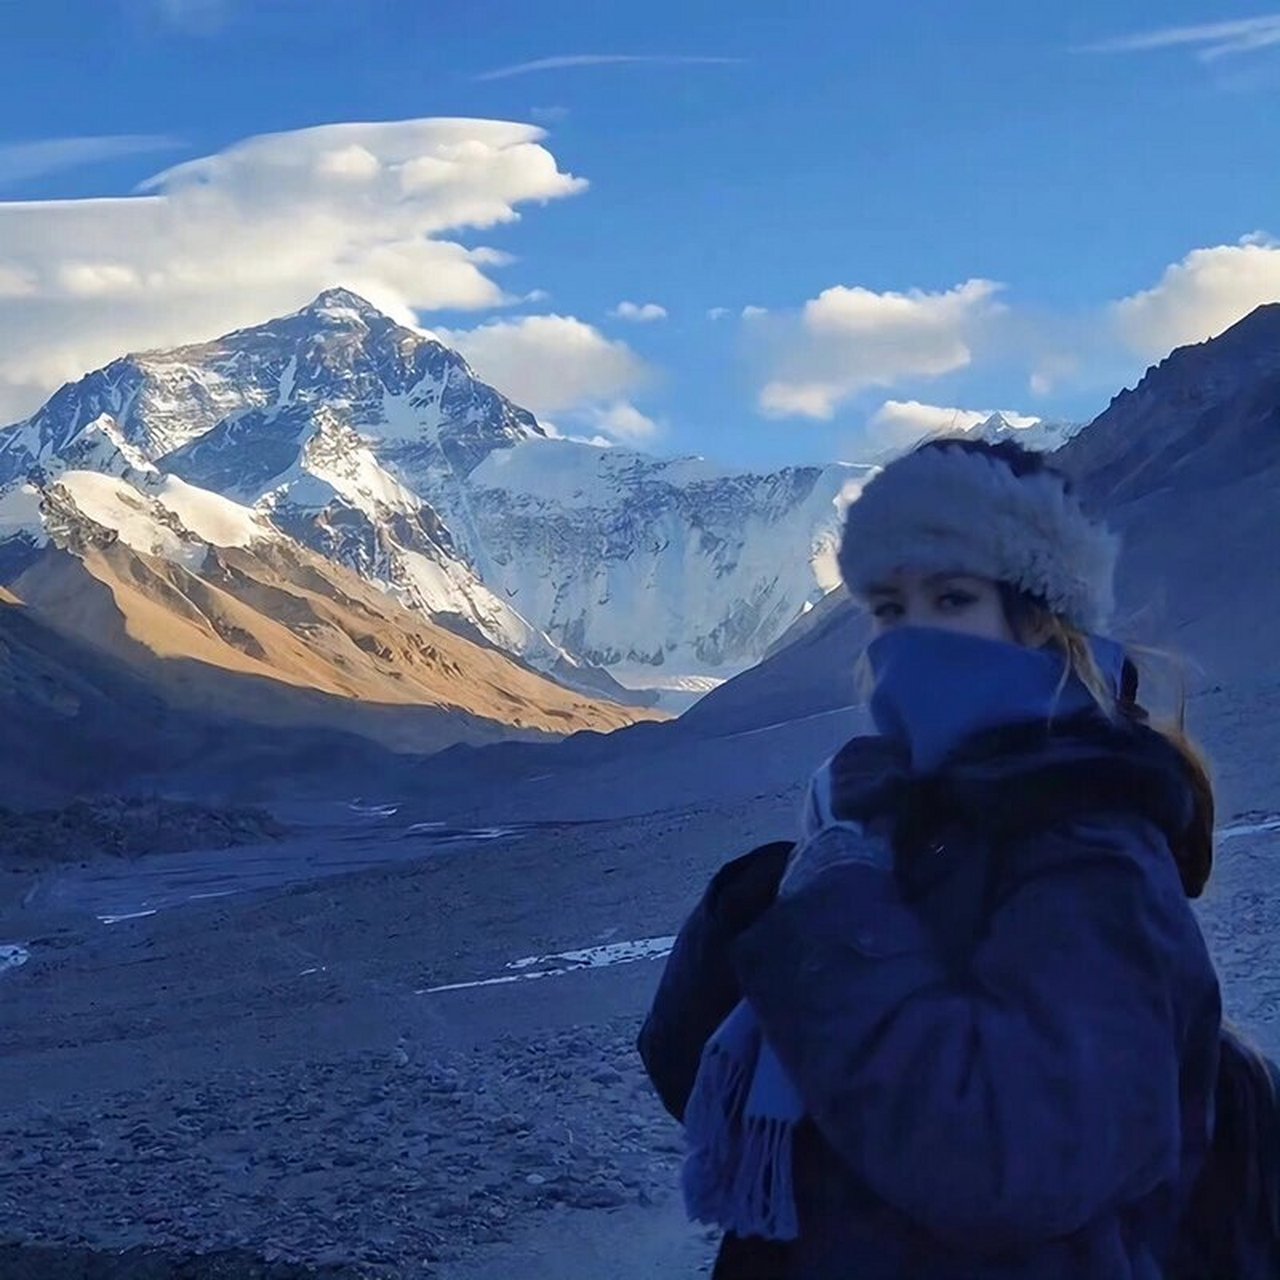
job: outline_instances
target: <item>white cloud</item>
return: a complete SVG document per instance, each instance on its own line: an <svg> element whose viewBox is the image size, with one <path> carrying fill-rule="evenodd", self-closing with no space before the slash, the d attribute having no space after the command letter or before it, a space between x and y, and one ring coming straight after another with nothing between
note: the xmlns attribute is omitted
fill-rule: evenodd
<svg viewBox="0 0 1280 1280"><path fill-rule="evenodd" d="M1085 47L1083 51L1104 53L1149 51L1175 47L1195 47L1201 60L1210 61L1234 54L1245 53L1280 44L1280 13L1249 18L1195 25L1164 28L1102 41Z"/></svg>
<svg viewBox="0 0 1280 1280"><path fill-rule="evenodd" d="M589 417L591 424L608 439L624 444L637 445L651 442L661 429L659 424L626 401L617 401L607 406L591 411Z"/></svg>
<svg viewBox="0 0 1280 1280"><path fill-rule="evenodd" d="M699 65L728 65L741 64L743 59L732 57L668 55L589 54L554 56L508 66L481 73L472 77L476 81L492 81L542 71L611 65L640 64L676 66Z"/></svg>
<svg viewBox="0 0 1280 1280"><path fill-rule="evenodd" d="M613 317L638 323L646 323L666 319L668 315L667 310L659 304L653 303L638 304L623 300L610 313Z"/></svg>
<svg viewBox="0 0 1280 1280"><path fill-rule="evenodd" d="M1032 394L1041 397L1050 395L1060 384L1073 378L1080 371L1080 359L1075 355L1063 352L1048 352L1039 356L1036 366L1029 375L1028 386Z"/></svg>
<svg viewBox="0 0 1280 1280"><path fill-rule="evenodd" d="M728 307L718 306L708 309L707 316L711 321L718 321L727 317L732 313Z"/></svg>
<svg viewBox="0 0 1280 1280"><path fill-rule="evenodd" d="M0 202L0 424L30 413L55 386L131 350L204 339L296 309L329 285L345 284L406 323L417 310L491 308L508 300L486 271L511 259L490 249L466 247L446 237L452 232L490 227L518 219L517 205L569 196L587 184L561 171L534 126L486 120L429 119L389 123L334 125L248 139L212 156L176 166L153 178L132 197L48 202Z"/></svg>
<svg viewBox="0 0 1280 1280"><path fill-rule="evenodd" d="M556 425L545 419L540 419L540 424L550 439L571 441L603 448L613 447L618 443L602 435L587 436L576 434L572 432L562 432Z"/></svg>
<svg viewBox="0 0 1280 1280"><path fill-rule="evenodd" d="M766 308L755 305L748 305L743 307L741 314L744 319L752 319L767 315L768 312Z"/></svg>
<svg viewBox="0 0 1280 1280"><path fill-rule="evenodd" d="M436 330L440 340L460 351L478 375L518 403L539 415L581 411L612 404L648 381L649 369L624 342L610 340L589 324L570 316L539 315L493 321L471 330Z"/></svg>
<svg viewBox="0 0 1280 1280"><path fill-rule="evenodd" d="M175 149L183 145L180 140L164 135L105 135L55 138L0 146L0 186L11 186L31 179L97 162L128 156Z"/></svg>
<svg viewBox="0 0 1280 1280"><path fill-rule="evenodd" d="M37 293L37 284L33 274L21 268L0 263L0 299L9 298L29 297Z"/></svg>
<svg viewBox="0 0 1280 1280"><path fill-rule="evenodd" d="M532 410L553 436L570 439L637 445L650 441L662 431L660 425L635 407L626 396L649 382L653 372L625 342L610 340L592 326L572 316L540 315L493 321L471 330L437 330L435 337L461 352L476 373L517 403ZM561 417L595 434L587 436L560 425ZM557 418L555 426L549 423L548 416Z"/></svg>
<svg viewBox="0 0 1280 1280"><path fill-rule="evenodd" d="M1235 244L1195 249L1177 263L1168 266L1156 286L1115 302L1110 312L1122 338L1132 350L1148 358L1162 357L1175 347L1204 340L1223 331L1261 304L1280 301L1280 244L1258 233Z"/></svg>
<svg viewBox="0 0 1280 1280"><path fill-rule="evenodd" d="M907 378L936 377L969 365L973 346L991 320L1005 309L995 298L1001 286L987 280L971 279L941 294L920 291L878 293L861 287L834 286L806 303L800 315L757 317L752 327L764 347L761 353L768 376L758 395L759 408L769 417L803 416L827 421L843 402L866 388L893 385Z"/></svg>

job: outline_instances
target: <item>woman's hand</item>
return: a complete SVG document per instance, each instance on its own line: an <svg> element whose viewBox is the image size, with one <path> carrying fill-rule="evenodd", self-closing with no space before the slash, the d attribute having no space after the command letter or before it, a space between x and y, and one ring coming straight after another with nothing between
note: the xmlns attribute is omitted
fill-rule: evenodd
<svg viewBox="0 0 1280 1280"><path fill-rule="evenodd" d="M833 867L856 863L874 866L891 871L893 864L893 852L891 844L884 836L867 831L857 823L843 823L825 827L817 835L799 845L793 854L779 887L779 897L790 897L810 884L825 871Z"/></svg>

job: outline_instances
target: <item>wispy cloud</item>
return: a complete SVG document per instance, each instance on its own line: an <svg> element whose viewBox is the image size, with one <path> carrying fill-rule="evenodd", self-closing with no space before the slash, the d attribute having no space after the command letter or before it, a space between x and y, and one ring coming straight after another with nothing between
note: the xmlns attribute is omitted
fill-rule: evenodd
<svg viewBox="0 0 1280 1280"><path fill-rule="evenodd" d="M649 323L667 318L668 314L667 310L659 304L650 302L642 304L623 300L609 314L615 318L637 323Z"/></svg>
<svg viewBox="0 0 1280 1280"><path fill-rule="evenodd" d="M154 10L163 21L192 34L203 35L212 34L224 25L229 16L232 0L152 0Z"/></svg>
<svg viewBox="0 0 1280 1280"><path fill-rule="evenodd" d="M0 186L8 186L87 164L133 155L175 149L184 145L179 139L161 135L109 135L55 138L0 146Z"/></svg>
<svg viewBox="0 0 1280 1280"><path fill-rule="evenodd" d="M1209 61L1236 54L1245 53L1280 44L1280 13L1256 17L1197 25L1165 28L1120 37L1084 46L1083 52L1106 53L1139 52L1178 47L1194 47L1200 60Z"/></svg>
<svg viewBox="0 0 1280 1280"><path fill-rule="evenodd" d="M639 64L674 66L693 65L734 65L744 63L744 59L734 57L677 55L594 54L554 56L494 69L473 76L474 81L493 81L542 71L610 65Z"/></svg>

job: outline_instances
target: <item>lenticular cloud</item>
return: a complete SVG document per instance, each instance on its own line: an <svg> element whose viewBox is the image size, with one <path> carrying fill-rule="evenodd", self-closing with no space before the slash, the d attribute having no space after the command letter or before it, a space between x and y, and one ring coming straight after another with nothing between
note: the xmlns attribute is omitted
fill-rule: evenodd
<svg viewBox="0 0 1280 1280"><path fill-rule="evenodd" d="M334 283L352 287L398 319L411 324L414 310L485 308L508 300L490 273L508 259L494 249L462 246L448 236L513 221L521 204L560 198L584 189L585 182L561 171L537 127L490 120L426 119L390 123L334 125L250 138L220 153L170 167L124 198L0 203L0 423L15 420L35 408L53 387L128 350L199 340L292 309Z"/></svg>

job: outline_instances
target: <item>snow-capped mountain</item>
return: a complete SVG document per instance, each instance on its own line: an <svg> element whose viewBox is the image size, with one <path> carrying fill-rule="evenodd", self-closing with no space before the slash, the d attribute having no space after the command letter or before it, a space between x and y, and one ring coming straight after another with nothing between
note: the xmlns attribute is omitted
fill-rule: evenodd
<svg viewBox="0 0 1280 1280"><path fill-rule="evenodd" d="M34 417L0 433L0 489L28 483L45 487L64 472L102 472L146 493L164 479L219 496L390 591L408 605L578 685L591 683L590 665L608 668L633 685L699 690L755 662L790 623L835 583L832 551L843 503L870 471L856 466L790 468L769 474L730 471L696 459L660 460L629 451L549 439L533 416L475 377L461 356L429 337L397 324L357 296L335 288L298 313L203 344L125 357L58 391Z"/></svg>
<svg viewBox="0 0 1280 1280"><path fill-rule="evenodd" d="M1029 425L1018 425L1009 421L1003 414L996 412L966 434L991 442L997 442L1004 439L1013 439L1027 448L1047 452L1055 451L1081 432L1087 424L1057 420L1037 419Z"/></svg>
<svg viewBox="0 0 1280 1280"><path fill-rule="evenodd" d="M280 534L257 512L151 468L125 476L85 469L66 470L40 488L28 481L0 491L0 540L11 547L11 564L19 542L35 552L51 544L79 550L86 537L101 536L101 530L133 550L199 570L211 548L249 547L256 542L284 541Z"/></svg>
<svg viewBox="0 0 1280 1280"><path fill-rule="evenodd" d="M487 589L428 502L405 487L380 462L371 445L447 496L491 448L544 435L532 417L474 378L457 353L396 324L353 294L332 289L294 315L204 344L122 358L59 391L34 417L0 435L0 485L69 468L92 468L118 475L155 469L264 512L279 528L397 594L404 602L548 669L574 663L547 636Z"/></svg>
<svg viewBox="0 0 1280 1280"><path fill-rule="evenodd" d="M1010 439L1026 448L1042 452L1055 452L1082 431L1086 424L1035 418L1021 418L1016 421L997 411L968 427L949 425L942 428L925 431L906 444L895 444L867 455L865 460L877 466L883 466L932 439L959 436L995 443Z"/></svg>
<svg viewBox="0 0 1280 1280"><path fill-rule="evenodd" d="M349 291L334 288L297 313L202 344L124 357L60 390L0 447L8 471L59 456L88 422L106 412L118 422L125 440L156 461L252 410L273 411L292 405L329 405L348 415L351 425L375 428L380 439L413 446L424 467L444 456L450 468L466 472L496 445L544 434L532 416L474 378L459 354L398 324ZM244 459L247 475L265 465L257 453Z"/></svg>
<svg viewBox="0 0 1280 1280"><path fill-rule="evenodd" d="M568 441L528 441L491 454L470 476L472 523L486 551L486 580L570 649L637 686L663 684L668 672L681 677L723 677L756 661L776 636L838 581L833 559L841 504L871 470L846 466L788 468L771 474L729 471L695 458L660 460L620 448L605 449Z"/></svg>

